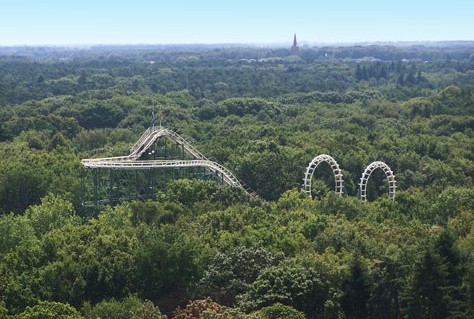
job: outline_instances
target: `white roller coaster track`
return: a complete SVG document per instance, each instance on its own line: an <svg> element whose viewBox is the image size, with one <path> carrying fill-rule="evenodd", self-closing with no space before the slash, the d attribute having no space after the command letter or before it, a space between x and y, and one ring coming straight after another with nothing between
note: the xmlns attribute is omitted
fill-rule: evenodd
<svg viewBox="0 0 474 319"><path fill-rule="evenodd" d="M129 156L135 159L139 158L147 149L149 149L156 140L161 137L167 137L177 144L182 145L187 154L197 159L206 159L206 157L196 149L185 139L178 134L172 131L165 128L159 127L151 128L147 129L144 133L131 149L131 152Z"/></svg>
<svg viewBox="0 0 474 319"><path fill-rule="evenodd" d="M227 169L223 166L215 162L208 160L147 160L143 161L139 160L133 161L111 160L107 158L105 159L100 159L89 161L84 159L82 162L85 167L92 168L104 168L127 169L139 169L162 168L192 167L205 167L211 171L220 173L225 183L237 187L243 188L243 187L236 177Z"/></svg>
<svg viewBox="0 0 474 319"><path fill-rule="evenodd" d="M362 201L366 201L366 196L367 184L369 179L371 175L374 170L379 168L383 170L388 180L388 184L389 198L393 199L395 198L396 184L395 176L392 171L388 165L381 161L375 161L368 165L362 175L359 186L360 186L360 197Z"/></svg>
<svg viewBox="0 0 474 319"><path fill-rule="evenodd" d="M314 158L309 164L306 170L303 181L303 189L311 198L311 181L315 170L321 162L325 162L330 165L334 175L335 181L335 192L339 194L343 194L343 176L338 164L332 157L326 154L321 154ZM381 161L376 161L369 164L363 173L359 185L360 199L365 202L367 198L367 183L373 171L380 168L384 171L388 181L388 192L389 198L393 199L395 198L396 184L395 176L388 165Z"/></svg>
<svg viewBox="0 0 474 319"><path fill-rule="evenodd" d="M303 181L303 186L304 190L310 197L312 196L311 191L311 182L314 172L317 167L321 162L325 162L330 165L334 175L335 181L335 192L339 194L343 194L343 176L338 164L332 157L326 154L321 154L314 158L309 164L306 170L305 175Z"/></svg>
<svg viewBox="0 0 474 319"><path fill-rule="evenodd" d="M163 168L190 167L203 167L214 173L218 173L226 184L243 189L252 196L256 196L256 194L243 185L232 173L232 172L220 164L209 160L186 140L178 134L161 126L148 128L130 150L130 154L126 156L113 157L90 159L84 159L81 161L83 166L87 168L101 168L124 169L140 169ZM166 137L175 143L182 146L185 152L193 158L192 160L138 160L153 144L159 137Z"/></svg>

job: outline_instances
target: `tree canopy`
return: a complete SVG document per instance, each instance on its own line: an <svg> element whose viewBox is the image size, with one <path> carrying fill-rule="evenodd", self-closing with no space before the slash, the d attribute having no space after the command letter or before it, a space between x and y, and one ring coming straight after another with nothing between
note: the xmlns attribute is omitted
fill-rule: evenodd
<svg viewBox="0 0 474 319"><path fill-rule="evenodd" d="M89 50L58 48L0 48L0 311L1 318L144 318L472 318L474 309L474 62L470 42L432 46L359 46L302 48L300 57L290 56L289 50L272 48L177 46L97 47ZM147 127L161 125L178 133L209 159L223 165L258 196L248 196L245 191L223 184L206 170L153 170L85 169L80 159L125 156ZM309 196L302 189L307 165L319 154L328 154L338 162L344 182L343 194L336 194L333 170L326 162L315 167ZM383 170L375 168L367 182L367 202L360 201L360 179L366 167L374 161L383 161L395 174L397 190L393 199L388 196L389 184ZM167 160L187 157L181 145L163 139L155 141L142 159Z"/></svg>

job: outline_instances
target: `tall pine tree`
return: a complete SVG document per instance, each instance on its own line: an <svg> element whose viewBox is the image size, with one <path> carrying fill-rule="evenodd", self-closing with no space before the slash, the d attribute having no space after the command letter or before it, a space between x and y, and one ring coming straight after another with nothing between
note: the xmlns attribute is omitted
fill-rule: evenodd
<svg viewBox="0 0 474 319"><path fill-rule="evenodd" d="M411 283L409 300L407 310L407 318L427 319L462 318L471 318L468 312L467 295L462 285L463 271L460 266L460 257L455 247L453 238L445 231L439 237L434 244L428 247L424 253L420 261L415 266Z"/></svg>

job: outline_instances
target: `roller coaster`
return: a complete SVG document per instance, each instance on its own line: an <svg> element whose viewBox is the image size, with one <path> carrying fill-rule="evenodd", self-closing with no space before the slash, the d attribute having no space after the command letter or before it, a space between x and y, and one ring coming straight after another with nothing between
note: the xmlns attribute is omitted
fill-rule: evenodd
<svg viewBox="0 0 474 319"><path fill-rule="evenodd" d="M259 196L245 184L238 179L233 173L222 165L214 161L209 160L190 143L184 138L175 132L161 126L151 126L146 130L135 144L131 147L129 155L123 156L88 159L83 159L81 162L84 168L90 169L93 173L94 193L93 197L96 203L111 203L114 191L118 188L125 188L126 179L134 178L138 180L138 175L134 176L123 174L121 175L113 174L113 172L123 171L138 171L147 172L145 176L141 176L141 180L154 178L151 171L157 169L176 168L174 169L187 168L202 168L206 171L200 174L214 177L214 178L228 185L242 189L254 198ZM153 145L159 138L166 138L177 146L181 148L184 154L181 159L144 159L149 155L154 154ZM136 187L133 191L136 199L148 192L146 188L153 188L152 181L148 187ZM99 173L99 169L105 169L108 173L106 182ZM126 196L121 199L129 199L134 196Z"/></svg>
<svg viewBox="0 0 474 319"><path fill-rule="evenodd" d="M239 180L227 169L223 166L213 161L209 160L178 134L168 129L159 127L158 129L152 128L148 129L131 149L131 153L127 156L92 159L86 159L82 160L83 166L89 168L104 168L127 169L169 168L173 167L204 167L213 172L220 174L224 182L232 186L238 187L248 191ZM163 137L167 137L178 145L182 145L186 153L195 158L194 160L139 160L142 156L151 146L157 139Z"/></svg>
<svg viewBox="0 0 474 319"><path fill-rule="evenodd" d="M130 149L130 155L89 159L83 159L81 162L86 171L92 172L93 188L92 196L95 200L87 202L98 206L102 204L110 204L114 201L120 201L126 199L145 197L153 197L156 186L162 176L154 172L169 169L198 168L202 169L201 176L210 176L228 185L242 189L251 196L258 198L257 194L241 181L229 170L222 165L207 158L200 152L187 140L172 130L162 127L160 122L159 126L153 125L147 129ZM314 158L309 164L304 175L302 188L311 198L311 182L315 171L319 164L325 162L330 165L335 179L335 192L343 195L343 174L337 162L330 155L322 154ZM392 200L395 196L396 183L394 174L386 164L380 161L376 161L367 166L360 180L359 187L360 200L367 201L367 183L373 171L377 169L382 169L387 177L389 188L389 196ZM182 155L179 159L173 158L156 156L153 146L159 138L165 138L181 149ZM130 186L130 180L135 180L135 185ZM128 195L118 195L125 190ZM126 173L126 172L135 172L134 176ZM179 177L184 177L180 172ZM142 184L138 188L137 184Z"/></svg>
<svg viewBox="0 0 474 319"><path fill-rule="evenodd" d="M317 168L320 163L325 162L330 165L335 179L335 192L339 194L343 194L343 176L338 164L332 157L326 154L321 154L314 158L309 164L306 170L302 186L304 191L311 197L311 183L315 169ZM393 199L395 198L396 184L395 176L388 165L381 161L375 161L368 165L365 169L360 180L359 187L359 194L362 201L367 201L367 187L368 181L373 171L377 169L382 169L388 181L388 192L389 198Z"/></svg>

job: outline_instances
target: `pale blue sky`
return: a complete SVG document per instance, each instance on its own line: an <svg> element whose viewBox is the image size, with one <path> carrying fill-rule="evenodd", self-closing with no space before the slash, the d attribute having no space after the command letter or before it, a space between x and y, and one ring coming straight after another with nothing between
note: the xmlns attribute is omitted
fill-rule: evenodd
<svg viewBox="0 0 474 319"><path fill-rule="evenodd" d="M254 0L214 1L170 0L166 1L152 0L0 0L0 46L19 45L109 44L236 43L266 44L275 43L291 43L295 32L300 43L328 43L351 42L400 41L474 40L474 2L466 0L404 0L390 1L310 0L304 1L292 0Z"/></svg>

